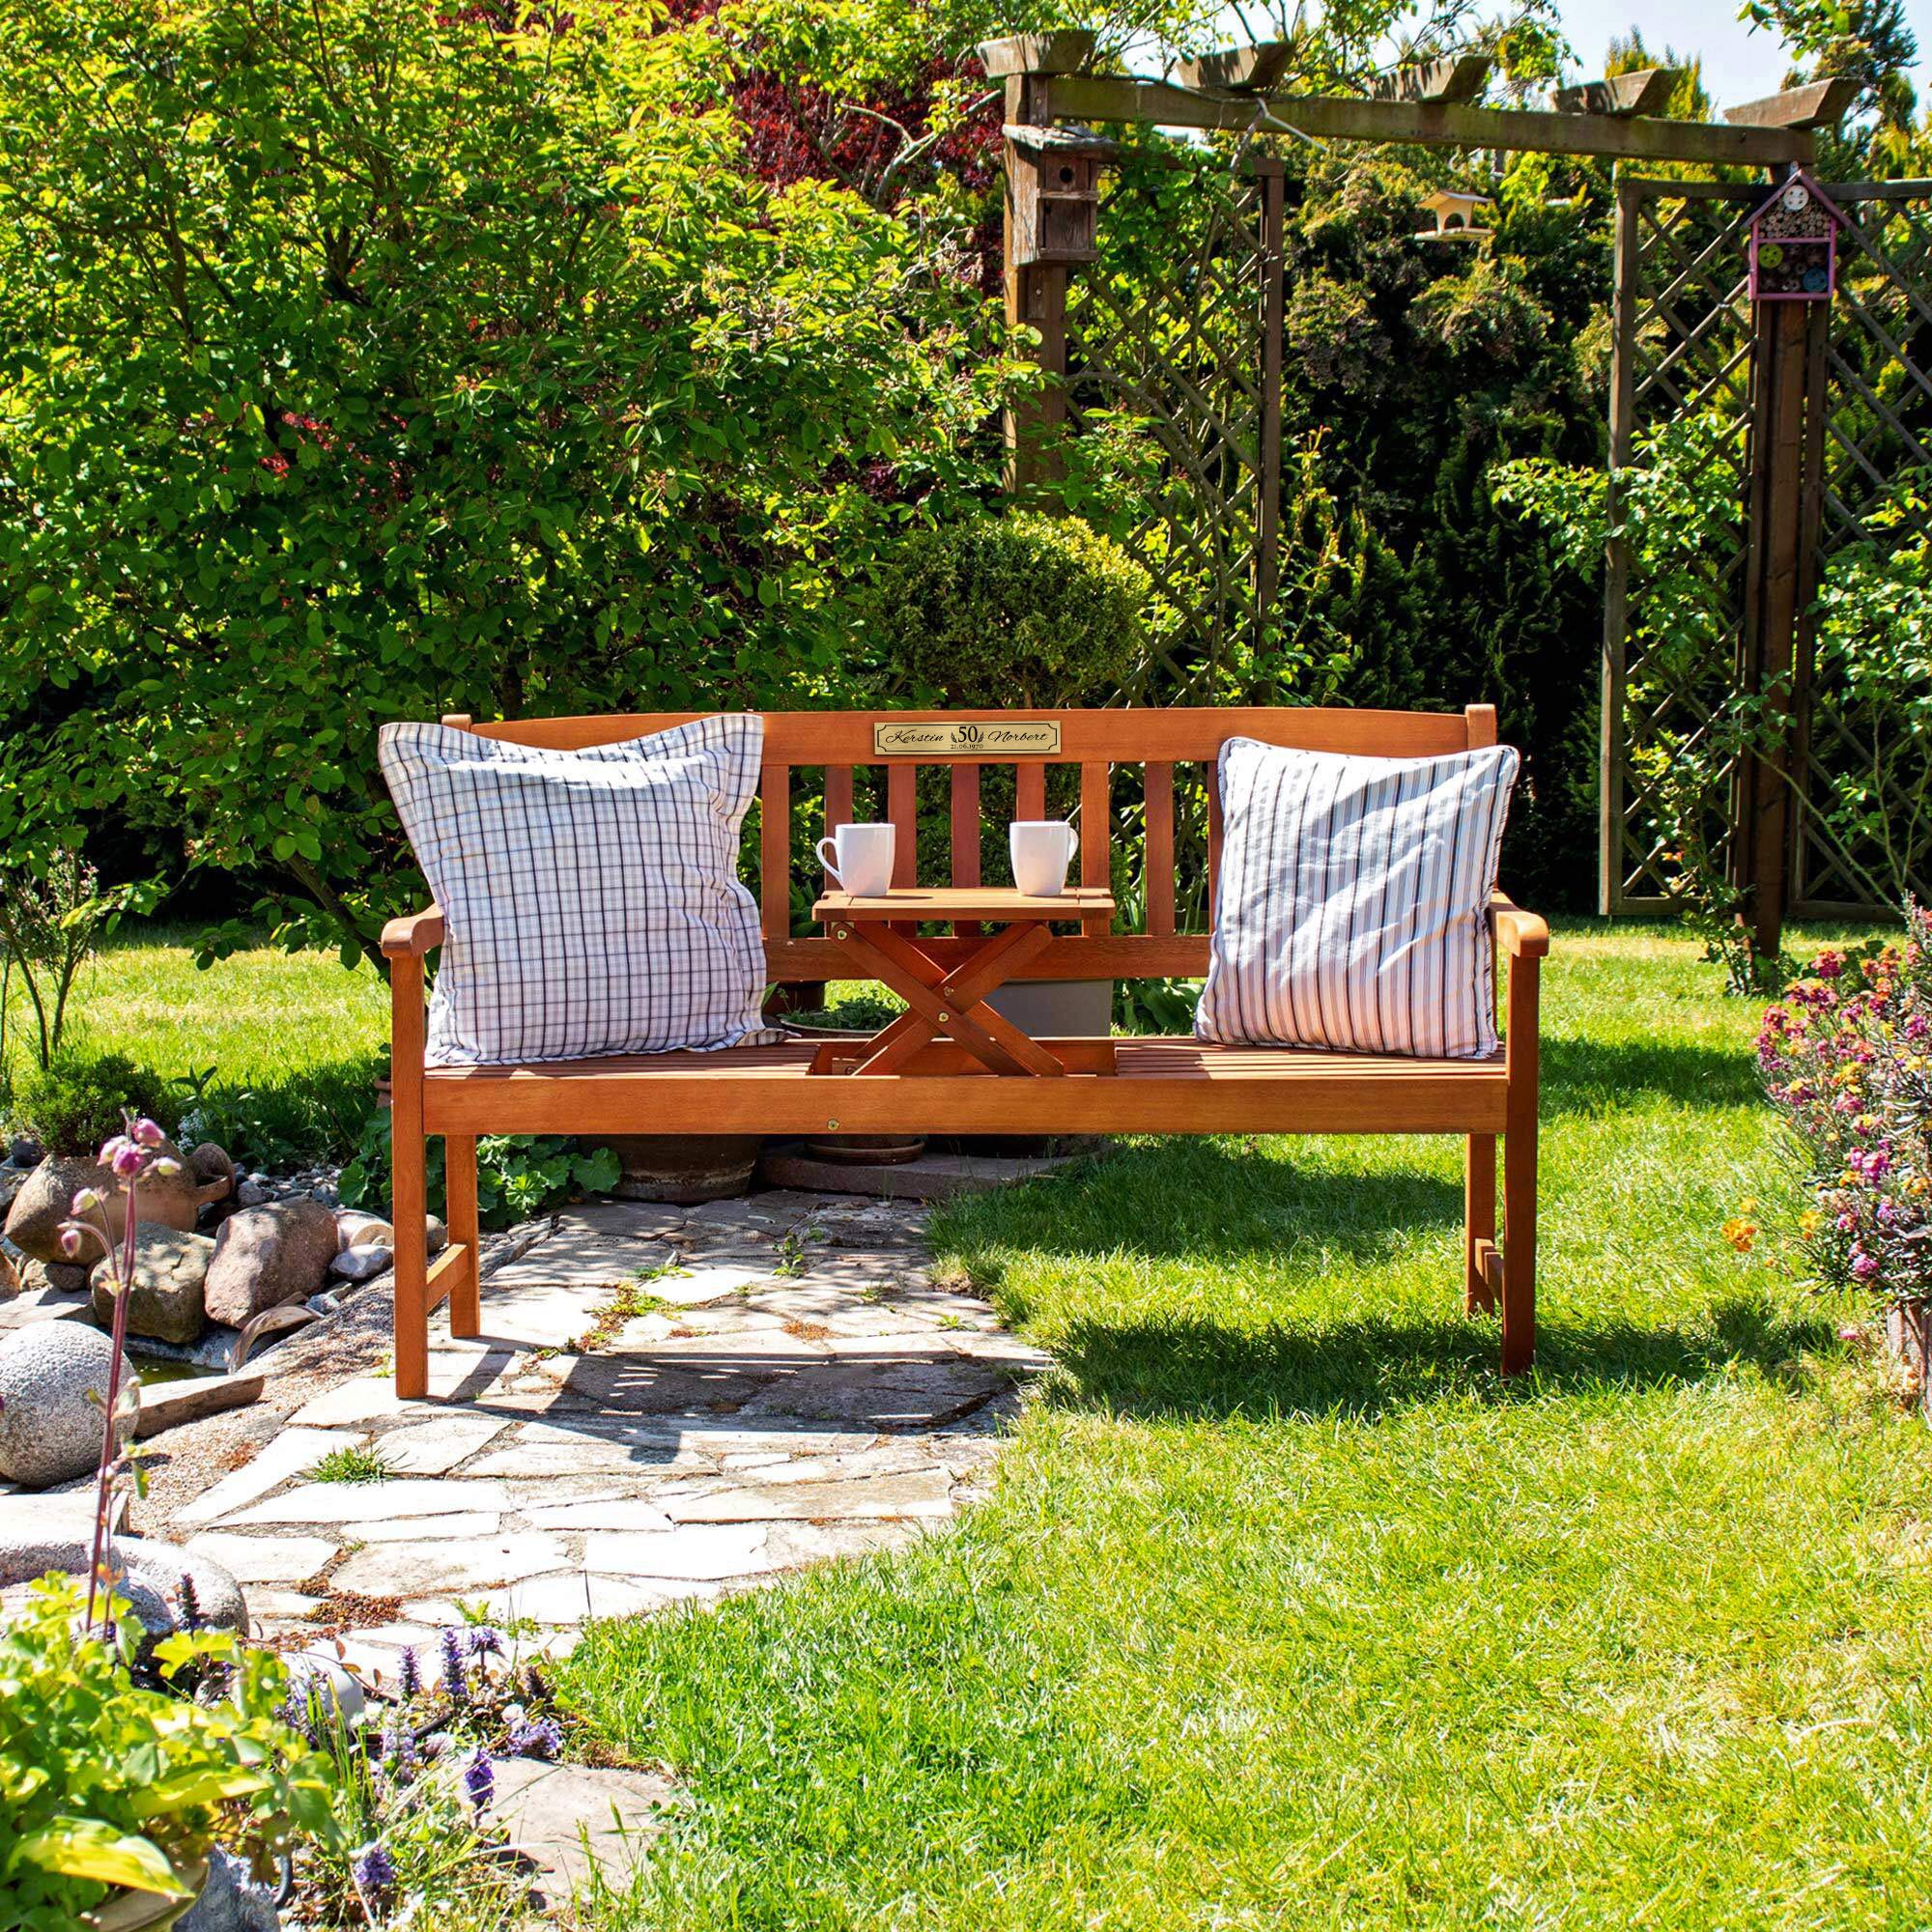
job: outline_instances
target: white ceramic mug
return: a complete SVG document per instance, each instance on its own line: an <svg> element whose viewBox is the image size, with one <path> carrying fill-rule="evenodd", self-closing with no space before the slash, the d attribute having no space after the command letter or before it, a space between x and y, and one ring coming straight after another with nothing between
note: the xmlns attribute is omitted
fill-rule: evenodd
<svg viewBox="0 0 1932 1932"><path fill-rule="evenodd" d="M1009 827L1009 848L1014 883L1020 894L1035 897L1054 897L1065 892L1068 867L1078 848L1078 836L1071 824L1065 821L1015 821Z"/></svg>
<svg viewBox="0 0 1932 1932"><path fill-rule="evenodd" d="M841 889L856 897L875 897L885 895L891 888L895 857L895 827L889 823L839 824L831 837L820 840L816 851L827 871Z"/></svg>

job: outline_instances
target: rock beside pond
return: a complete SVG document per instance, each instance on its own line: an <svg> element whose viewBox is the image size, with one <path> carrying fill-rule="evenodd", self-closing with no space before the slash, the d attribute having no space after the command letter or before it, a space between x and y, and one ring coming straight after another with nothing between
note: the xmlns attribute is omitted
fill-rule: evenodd
<svg viewBox="0 0 1932 1932"><path fill-rule="evenodd" d="M114 1556L123 1576L115 1587L128 1603L134 1619L156 1640L181 1627L183 1616L182 1579L185 1576L192 1584L200 1626L246 1634L247 1609L242 1587L224 1567L165 1541L120 1536L113 1543ZM10 1609L16 1606L28 1584L51 1571L86 1580L92 1554L93 1508L89 1497L44 1499L30 1512L0 1511L0 1589Z"/></svg>
<svg viewBox="0 0 1932 1932"><path fill-rule="evenodd" d="M84 1264L64 1262L51 1262L29 1261L20 1270L20 1287L23 1293L44 1291L57 1295L77 1295L85 1293L89 1285L89 1269Z"/></svg>
<svg viewBox="0 0 1932 1932"><path fill-rule="evenodd" d="M66 1260L60 1245L60 1224L71 1217L71 1197L83 1187L93 1187L102 1194L109 1234L118 1240L125 1226L125 1198L118 1180L90 1157L48 1157L34 1169L14 1198L4 1229L8 1239L32 1259L54 1263ZM140 1184L136 1219L185 1231L193 1229L200 1203L202 1184L184 1162L180 1172L168 1179L150 1177ZM179 1151L164 1142L159 1151L180 1161Z"/></svg>
<svg viewBox="0 0 1932 1932"><path fill-rule="evenodd" d="M215 1238L205 1280L205 1311L210 1319L238 1326L265 1310L304 1299L321 1289L340 1242L334 1212L309 1196L297 1198L242 1209L225 1221Z"/></svg>
<svg viewBox="0 0 1932 1932"><path fill-rule="evenodd" d="M178 1922L175 1932L279 1932L280 1922L272 1888L255 1882L246 1861L215 1846L210 1853L207 1877L199 1896Z"/></svg>
<svg viewBox="0 0 1932 1932"><path fill-rule="evenodd" d="M105 1394L113 1353L108 1337L83 1321L44 1321L14 1331L0 1340L0 1474L30 1489L42 1489L85 1475L99 1465L103 1417L88 1392Z"/></svg>
<svg viewBox="0 0 1932 1932"><path fill-rule="evenodd" d="M388 1269L393 1264L393 1253L387 1245L356 1244L346 1248L333 1259L329 1272L342 1280L357 1283L369 1280Z"/></svg>
<svg viewBox="0 0 1932 1932"><path fill-rule="evenodd" d="M133 1285L130 1291L128 1324L130 1333L186 1347L198 1340L205 1326L204 1281L216 1243L208 1236L142 1222L136 1225ZM94 1268L91 1279L95 1320L105 1327L112 1322L115 1287L113 1264L105 1257Z"/></svg>

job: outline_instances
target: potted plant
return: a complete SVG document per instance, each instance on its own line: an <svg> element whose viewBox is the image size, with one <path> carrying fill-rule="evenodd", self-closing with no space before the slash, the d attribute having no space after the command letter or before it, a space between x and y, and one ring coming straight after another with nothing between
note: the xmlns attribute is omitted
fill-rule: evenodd
<svg viewBox="0 0 1932 1932"><path fill-rule="evenodd" d="M1144 613L1153 587L1149 574L1115 543L1077 519L1018 511L911 533L894 555L867 615L877 644L878 689L895 701L958 707L1057 709L1113 703L1146 660ZM1109 1032L1113 1002L1112 980L1015 980L993 996L991 1005L1035 1036L1092 1037ZM1008 873L1007 827L1015 805L1013 774L1007 767L989 766L981 775L982 876L1000 879Z"/></svg>

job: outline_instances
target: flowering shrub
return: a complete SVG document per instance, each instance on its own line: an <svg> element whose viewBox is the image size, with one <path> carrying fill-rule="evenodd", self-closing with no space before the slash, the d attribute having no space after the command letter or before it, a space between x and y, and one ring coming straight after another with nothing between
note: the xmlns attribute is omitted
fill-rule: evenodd
<svg viewBox="0 0 1932 1932"><path fill-rule="evenodd" d="M1785 1112L1808 1161L1813 1198L1800 1224L1826 1282L1861 1286L1900 1302L1932 1297L1932 912L1908 903L1906 940L1857 959L1828 951L1766 1015L1757 1044L1759 1065L1772 1101Z"/></svg>

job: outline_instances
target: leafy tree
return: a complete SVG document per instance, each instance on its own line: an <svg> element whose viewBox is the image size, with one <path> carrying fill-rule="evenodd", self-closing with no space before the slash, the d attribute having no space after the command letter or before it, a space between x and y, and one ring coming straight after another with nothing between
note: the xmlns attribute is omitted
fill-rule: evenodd
<svg viewBox="0 0 1932 1932"><path fill-rule="evenodd" d="M0 0L0 563L11 598L0 639L0 844L42 852L114 815L181 828L169 867L216 867L254 878L288 936L361 950L414 882L372 757L385 718L822 701L843 690L848 600L902 526L977 501L996 486L995 412L1020 372L943 222L891 214L816 179L774 192L748 166L728 48L712 33L659 33L654 15L605 0L506 29L483 7L438 14L410 1Z"/></svg>
<svg viewBox="0 0 1932 1932"><path fill-rule="evenodd" d="M1819 134L1819 169L1829 179L1907 173L1913 157L1916 95L1908 74L1918 54L1918 39L1908 22L1904 0L1747 0L1741 15L1776 34L1797 59L1786 85L1830 77L1851 77L1860 83L1859 95L1846 124Z"/></svg>

